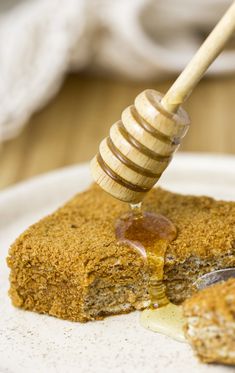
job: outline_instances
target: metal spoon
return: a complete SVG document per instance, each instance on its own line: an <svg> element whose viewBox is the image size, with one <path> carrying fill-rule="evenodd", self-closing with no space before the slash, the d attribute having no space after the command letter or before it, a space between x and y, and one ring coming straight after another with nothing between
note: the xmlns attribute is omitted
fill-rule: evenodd
<svg viewBox="0 0 235 373"><path fill-rule="evenodd" d="M193 284L193 285L197 290L201 290L218 282L220 282L228 280L230 278L235 278L235 268L227 268L225 269L224 269L213 271L202 276L197 279Z"/></svg>

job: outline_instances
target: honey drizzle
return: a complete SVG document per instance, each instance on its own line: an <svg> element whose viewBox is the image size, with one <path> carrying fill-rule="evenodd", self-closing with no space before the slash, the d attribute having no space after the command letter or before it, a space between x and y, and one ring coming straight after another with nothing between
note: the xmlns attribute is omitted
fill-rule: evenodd
<svg viewBox="0 0 235 373"><path fill-rule="evenodd" d="M168 243L176 238L176 229L170 221L162 215L150 212L143 212L142 209L141 203L131 205L131 211L118 219L116 227L116 235L119 242L127 244L137 250L148 261L149 273L149 282L148 289L150 297L150 307L155 308L167 305L169 303L165 291L165 286L163 282L165 255Z"/></svg>
<svg viewBox="0 0 235 373"><path fill-rule="evenodd" d="M119 242L127 244L136 250L148 261L149 273L149 279L148 290L150 298L150 306L142 312L140 321L142 326L153 331L166 335L180 342L185 342L183 327L185 321L183 315L181 306L177 306L170 302L167 297L163 280L164 272L165 254L169 243L176 238L177 232L175 227L169 220L162 216L154 213L142 211L141 203L131 205L131 211L118 219L116 227L116 235Z"/></svg>

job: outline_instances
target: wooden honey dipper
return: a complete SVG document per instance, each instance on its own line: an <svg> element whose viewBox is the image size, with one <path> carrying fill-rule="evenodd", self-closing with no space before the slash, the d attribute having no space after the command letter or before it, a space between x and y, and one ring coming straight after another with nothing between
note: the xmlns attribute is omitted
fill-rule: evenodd
<svg viewBox="0 0 235 373"><path fill-rule="evenodd" d="M160 93L152 89L145 90L136 97L134 105L127 107L122 113L121 119L112 125L109 136L102 141L99 148L99 153L91 160L91 171L96 182L106 191L118 199L134 204L141 202L147 192L152 188L168 165L174 153L178 149L181 140L187 132L190 122L187 114L181 105L188 97L205 72L222 50L229 38L235 30L235 1L230 7L175 82L164 96Z"/></svg>

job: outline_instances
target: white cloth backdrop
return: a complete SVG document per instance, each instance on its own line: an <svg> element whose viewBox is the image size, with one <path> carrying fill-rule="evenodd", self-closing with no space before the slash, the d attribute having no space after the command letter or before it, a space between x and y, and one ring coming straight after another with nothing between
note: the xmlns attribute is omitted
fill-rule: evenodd
<svg viewBox="0 0 235 373"><path fill-rule="evenodd" d="M230 4L232 0L90 0L1 0L0 7L0 142L16 135L34 112L47 102L58 90L66 71L85 69L124 76L130 79L161 79L170 74L180 72L206 35ZM235 71L235 51L230 50L223 53L210 69L211 74L227 73Z"/></svg>

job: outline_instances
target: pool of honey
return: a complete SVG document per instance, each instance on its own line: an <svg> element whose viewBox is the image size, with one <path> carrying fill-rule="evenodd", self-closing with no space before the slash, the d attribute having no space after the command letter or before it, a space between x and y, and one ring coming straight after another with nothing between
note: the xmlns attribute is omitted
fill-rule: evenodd
<svg viewBox="0 0 235 373"><path fill-rule="evenodd" d="M142 312L141 319L141 324L148 329L165 334L179 341L184 341L183 328L184 322L181 307L176 306L169 301L166 295L165 288L163 281L165 256L168 244L176 238L177 232L176 228L172 222L162 215L151 212L143 212L140 205L132 205L131 211L118 219L116 225L116 235L119 242L125 243L137 250L148 262L149 274L149 282L148 289L150 297L150 308Z"/></svg>

